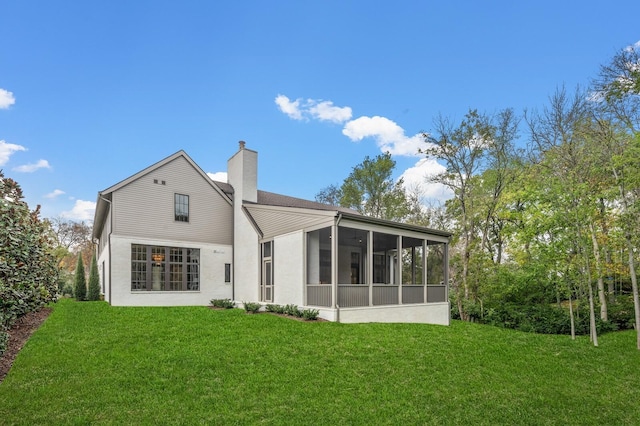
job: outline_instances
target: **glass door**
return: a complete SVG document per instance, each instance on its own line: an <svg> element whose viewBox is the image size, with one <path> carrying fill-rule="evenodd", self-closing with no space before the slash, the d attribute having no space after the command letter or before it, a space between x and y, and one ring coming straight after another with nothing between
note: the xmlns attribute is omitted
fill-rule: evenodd
<svg viewBox="0 0 640 426"><path fill-rule="evenodd" d="M262 271L260 295L262 302L273 302L273 266L272 262L273 250L273 241L262 243Z"/></svg>
<svg viewBox="0 0 640 426"><path fill-rule="evenodd" d="M267 302L273 302L273 281L272 260L266 260L263 262L262 291L262 301Z"/></svg>

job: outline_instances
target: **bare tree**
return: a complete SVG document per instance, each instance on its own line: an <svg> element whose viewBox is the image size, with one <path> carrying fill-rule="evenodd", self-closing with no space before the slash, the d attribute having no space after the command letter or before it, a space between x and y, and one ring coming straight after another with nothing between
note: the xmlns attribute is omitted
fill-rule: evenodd
<svg viewBox="0 0 640 426"><path fill-rule="evenodd" d="M83 222L77 222L65 219L58 216L50 220L58 245L71 252L75 251L80 247L91 241L91 236L92 230L90 226Z"/></svg>

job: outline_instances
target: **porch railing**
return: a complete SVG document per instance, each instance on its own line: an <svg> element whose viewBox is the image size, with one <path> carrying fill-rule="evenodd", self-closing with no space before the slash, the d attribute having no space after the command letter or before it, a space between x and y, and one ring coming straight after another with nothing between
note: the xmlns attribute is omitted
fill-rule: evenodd
<svg viewBox="0 0 640 426"><path fill-rule="evenodd" d="M424 303L424 285L403 285L402 292L402 298L403 304L420 303Z"/></svg>
<svg viewBox="0 0 640 426"><path fill-rule="evenodd" d="M431 303L446 302L447 300L447 296L446 285L427 285L427 303Z"/></svg>
<svg viewBox="0 0 640 426"><path fill-rule="evenodd" d="M339 284L337 302L340 307L350 307L369 306L369 285L355 285ZM399 304L399 289L397 285L373 285L371 290L372 304L376 306L383 305L395 305ZM323 284L325 285L307 285L307 305L312 306L331 307L332 295L332 285ZM422 285L402 285L402 304L414 304L425 303L425 287ZM445 285L428 285L426 302L430 303L447 302L447 293Z"/></svg>
<svg viewBox="0 0 640 426"><path fill-rule="evenodd" d="M372 290L373 300L373 305L393 305L398 304L399 296L399 287L396 285L374 285Z"/></svg>
<svg viewBox="0 0 640 426"><path fill-rule="evenodd" d="M316 306L331 307L332 297L332 286L324 284L325 285L307 285L307 304L312 306Z"/></svg>
<svg viewBox="0 0 640 426"><path fill-rule="evenodd" d="M338 284L338 305L341 307L369 306L369 285L342 285Z"/></svg>

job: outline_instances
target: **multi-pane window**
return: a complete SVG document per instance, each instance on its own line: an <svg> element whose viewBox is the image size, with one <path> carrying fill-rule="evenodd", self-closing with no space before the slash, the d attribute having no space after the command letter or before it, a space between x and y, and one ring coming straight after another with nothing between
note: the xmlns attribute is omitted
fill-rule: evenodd
<svg viewBox="0 0 640 426"><path fill-rule="evenodd" d="M131 250L131 289L146 291L191 291L200 289L199 280L200 249L139 245L133 244Z"/></svg>
<svg viewBox="0 0 640 426"><path fill-rule="evenodd" d="M174 194L175 216L175 221L184 222L189 222L189 195L179 194Z"/></svg>
<svg viewBox="0 0 640 426"><path fill-rule="evenodd" d="M145 289L147 278L147 252L146 247L138 245L132 245L131 255L132 267L131 279L132 285L132 290L140 290Z"/></svg>
<svg viewBox="0 0 640 426"><path fill-rule="evenodd" d="M183 281L183 254L182 249L178 248L169 248L170 255L169 270L169 290L181 290Z"/></svg>

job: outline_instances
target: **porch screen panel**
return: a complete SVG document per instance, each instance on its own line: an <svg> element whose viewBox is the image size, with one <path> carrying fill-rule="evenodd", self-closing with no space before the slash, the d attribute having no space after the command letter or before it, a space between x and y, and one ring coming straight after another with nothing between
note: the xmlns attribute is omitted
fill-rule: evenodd
<svg viewBox="0 0 640 426"><path fill-rule="evenodd" d="M423 244L424 240L410 237L402 237L402 244L403 248L402 253L402 283L406 285L423 285L423 265L424 253Z"/></svg>
<svg viewBox="0 0 640 426"><path fill-rule="evenodd" d="M373 284L397 284L396 273L398 266L397 262L398 256L398 236L396 235L374 232L373 235Z"/></svg>
<svg viewBox="0 0 640 426"><path fill-rule="evenodd" d="M307 233L307 284L332 284L331 273L332 267L331 244L331 228L327 227Z"/></svg>
<svg viewBox="0 0 640 426"><path fill-rule="evenodd" d="M364 230L344 227L340 227L338 233L338 284L362 285L367 283L367 279L368 237L368 231Z"/></svg>
<svg viewBox="0 0 640 426"><path fill-rule="evenodd" d="M428 241L427 252L427 271L426 275L427 281L427 302L432 303L443 302L447 302L447 284L445 281L445 276L446 260L445 251L447 247L445 243L430 241Z"/></svg>
<svg viewBox="0 0 640 426"><path fill-rule="evenodd" d="M444 280L445 260L444 251L446 247L444 243L428 241L427 266L427 284L432 285L445 285Z"/></svg>

